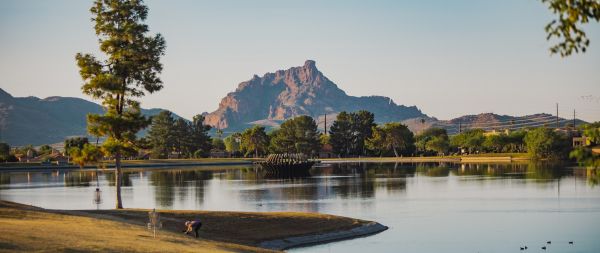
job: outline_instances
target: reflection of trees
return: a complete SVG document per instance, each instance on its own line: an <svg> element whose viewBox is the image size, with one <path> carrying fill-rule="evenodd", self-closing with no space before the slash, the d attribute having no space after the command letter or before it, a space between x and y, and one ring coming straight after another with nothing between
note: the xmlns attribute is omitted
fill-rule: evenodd
<svg viewBox="0 0 600 253"><path fill-rule="evenodd" d="M10 173L0 173L0 184L2 185L6 185L10 184Z"/></svg>
<svg viewBox="0 0 600 253"><path fill-rule="evenodd" d="M72 171L65 173L64 180L64 182L65 186L69 187L76 186L90 186L90 182L95 179L95 178L92 171Z"/></svg>
<svg viewBox="0 0 600 253"><path fill-rule="evenodd" d="M572 171L566 170L564 168L564 164L560 162L536 161L532 161L527 164L527 173L525 178L530 179L546 180L559 179L569 174L572 174Z"/></svg>
<svg viewBox="0 0 600 253"><path fill-rule="evenodd" d="M384 188L390 191L401 191L406 189L406 180L402 179L409 177L414 177L416 169L413 164L389 163L345 163L341 164L333 164L331 169L325 171L335 175L354 175L354 177L340 179L341 183L332 187L335 193L342 197L347 198L351 197L368 198L373 197L377 188Z"/></svg>
<svg viewBox="0 0 600 253"><path fill-rule="evenodd" d="M193 182L188 185L193 187L195 194L195 198L200 201L203 201L204 197L204 192L205 180L211 179L213 173L212 171L198 170L165 170L163 171L154 171L150 172L150 182L152 186L154 186L156 201L162 206L169 207L173 206L173 202L175 197L182 199L188 194L189 188L186 187L186 182Z"/></svg>
<svg viewBox="0 0 600 253"><path fill-rule="evenodd" d="M449 176L450 168L446 166L441 166L438 164L420 164L416 165L416 171L421 175L425 175L429 177L445 177Z"/></svg>
<svg viewBox="0 0 600 253"><path fill-rule="evenodd" d="M586 168L586 174L587 182L592 186L597 186L600 182L600 169L594 168Z"/></svg>
<svg viewBox="0 0 600 253"><path fill-rule="evenodd" d="M135 174L138 172L133 172L129 171L127 172L123 172L121 179L121 185L124 187L131 187L132 185L131 177L129 177L133 174ZM105 178L108 182L109 186L115 186L115 175L116 175L115 171L106 171L105 174Z"/></svg>

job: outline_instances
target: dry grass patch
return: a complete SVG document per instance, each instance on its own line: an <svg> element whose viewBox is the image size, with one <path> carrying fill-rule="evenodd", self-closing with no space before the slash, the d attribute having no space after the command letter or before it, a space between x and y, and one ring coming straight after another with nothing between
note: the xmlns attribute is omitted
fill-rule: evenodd
<svg viewBox="0 0 600 253"><path fill-rule="evenodd" d="M13 203L0 202L0 252L269 252L262 249L228 243L218 242L203 239L197 240L193 238L165 231L160 232L158 239L153 238L147 229L141 226L109 220L80 216L67 215L47 212L42 209L15 206Z"/></svg>
<svg viewBox="0 0 600 253"><path fill-rule="evenodd" d="M166 210L160 211L164 229L175 232L181 231L186 220L201 219L203 223L199 236L206 239L250 245L256 245L265 241L303 235L324 233L334 231L345 230L360 226L367 223L367 221L338 216L314 213L284 212L269 212L265 213L251 212L226 212L204 211L175 211ZM106 215L138 224L146 223L149 210L135 209L128 209L124 210L84 211L91 215Z"/></svg>

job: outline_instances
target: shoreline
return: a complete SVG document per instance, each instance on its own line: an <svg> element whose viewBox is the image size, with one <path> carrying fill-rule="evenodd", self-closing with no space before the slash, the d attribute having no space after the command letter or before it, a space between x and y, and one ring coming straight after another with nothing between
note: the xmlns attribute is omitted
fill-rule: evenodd
<svg viewBox="0 0 600 253"><path fill-rule="evenodd" d="M510 155L487 156L478 155L476 156L465 156L427 157L368 157L336 158L329 158L317 159L323 163L349 163L358 162L373 163L390 162L407 163L430 162L472 163L501 163L526 162L532 160L528 157L523 155ZM122 168L126 169L135 168L157 168L205 166L221 166L252 165L255 161L263 159L257 158L208 158L206 159L172 159L140 160L126 161L122 164ZM9 163L11 164L0 164L0 171L43 170L51 169L56 170L82 170L97 169L98 167L94 165L87 165L82 168L76 165L69 164L61 165L50 165ZM114 164L108 163L101 169L106 170L114 170Z"/></svg>
<svg viewBox="0 0 600 253"><path fill-rule="evenodd" d="M172 243L174 237L182 241L195 241L199 243L210 244L222 250L236 252L240 249L244 252L279 252L289 248L303 247L336 241L347 240L371 235L386 231L388 227L373 221L367 221L347 217L316 213L282 212L239 212L217 211L169 210L157 210L161 216L162 228L155 242L160 243ZM64 221L71 219L84 219L91 223L103 223L110 222L114 228L120 232L129 234L138 233L148 233L146 226L149 209L67 210L47 209L13 202L0 200L0 221L6 224L13 222L38 222L39 216L51 216L44 223L48 227L61 226L81 228L78 223L72 224ZM10 227L0 228L4 236L0 235L0 245L9 245L23 251L33 250L25 242L17 243L28 238L14 238L16 234L27 233L32 225L26 226L18 225ZM183 235L180 231L184 221L199 218L203 221L199 239ZM92 238L101 237L110 231L100 231L91 234ZM51 240L60 244L65 239L56 234ZM24 219L23 214L32 213L30 218ZM67 244L58 247L72 247ZM55 225L47 225L48 221ZM123 249L113 249L119 252Z"/></svg>
<svg viewBox="0 0 600 253"><path fill-rule="evenodd" d="M290 237L286 238L267 241L262 242L258 246L262 248L277 250L285 250L293 248L305 247L339 241L369 236L380 233L388 229L388 227L376 222L373 222L348 230L337 231L320 234Z"/></svg>

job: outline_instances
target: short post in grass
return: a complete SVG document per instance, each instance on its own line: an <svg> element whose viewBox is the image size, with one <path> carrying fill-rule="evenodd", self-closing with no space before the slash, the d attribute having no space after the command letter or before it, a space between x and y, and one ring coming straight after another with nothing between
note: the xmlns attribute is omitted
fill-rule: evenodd
<svg viewBox="0 0 600 253"><path fill-rule="evenodd" d="M149 230L153 230L153 237L156 238L156 230L161 228L162 227L162 223L160 221L160 215L154 208L153 210L149 212L149 222L147 225Z"/></svg>

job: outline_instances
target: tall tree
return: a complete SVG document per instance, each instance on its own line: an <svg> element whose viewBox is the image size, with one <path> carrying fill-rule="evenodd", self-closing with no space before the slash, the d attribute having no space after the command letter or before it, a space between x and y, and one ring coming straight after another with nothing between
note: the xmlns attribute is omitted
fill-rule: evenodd
<svg viewBox="0 0 600 253"><path fill-rule="evenodd" d="M373 127L373 134L371 138L367 139L367 145L372 149L378 151L382 154L390 150L397 158L402 154L409 154L415 150L414 144L415 142L413 133L409 130L407 126L396 122L387 123L382 126Z"/></svg>
<svg viewBox="0 0 600 253"><path fill-rule="evenodd" d="M150 143L152 147L152 158L168 158L169 153L171 152L175 144L174 133L173 135L174 129L173 128L175 121L170 111L164 110L158 114L152 117L152 122L150 128L148 132L148 138Z"/></svg>
<svg viewBox="0 0 600 253"><path fill-rule="evenodd" d="M563 57L570 56L573 52L577 53L581 52L585 53L590 42L585 33L581 28L581 25L585 24L592 20L600 23L600 1L596 0L542 0L542 2L547 4L550 10L559 16L545 27L547 34L547 40L554 38L559 39L559 42L550 48L551 54L559 54Z"/></svg>
<svg viewBox="0 0 600 253"><path fill-rule="evenodd" d="M415 137L416 141L416 146L417 150L426 153L433 151L439 154L447 152L449 148L449 138L446 129L434 127L425 130Z"/></svg>
<svg viewBox="0 0 600 253"><path fill-rule="evenodd" d="M569 142L563 134L556 132L551 129L543 127L539 127L528 131L524 139L528 152L531 157L535 159L542 158L560 158L569 153L569 152L566 150L570 148Z"/></svg>
<svg viewBox="0 0 600 253"><path fill-rule="evenodd" d="M262 154L266 154L269 144L269 139L267 135L263 126L256 125L251 128L246 129L242 134L242 138L241 147L244 152L246 156L254 155L254 157L258 157Z"/></svg>
<svg viewBox="0 0 600 253"><path fill-rule="evenodd" d="M470 129L459 134L453 136L450 140L451 145L455 147L466 148L470 154L478 151L482 151L484 140L485 142L485 136L483 135L485 131L481 129Z"/></svg>
<svg viewBox="0 0 600 253"><path fill-rule="evenodd" d="M141 0L96 0L90 10L93 15L94 27L100 43L100 49L106 56L106 60L101 60L90 54L77 53L76 58L84 83L82 87L83 93L91 96L95 99L100 99L105 109L105 114L89 114L87 118L89 132L99 136L108 137L103 146L104 150L115 157L116 177L116 208L122 208L121 189L121 179L122 175L121 164L122 154L133 151L136 133L150 124L150 120L140 113L140 102L135 99L157 91L163 87L162 82L158 75L162 70L162 65L159 60L164 53L166 43L161 35L148 36L148 26L143 23L147 17L148 9Z"/></svg>
<svg viewBox="0 0 600 253"><path fill-rule="evenodd" d="M88 138L84 137L71 137L73 138L69 138L64 141L64 146L65 154L67 154L68 155L71 148L75 147L79 149L83 149L84 145L88 143L89 143Z"/></svg>
<svg viewBox="0 0 600 253"><path fill-rule="evenodd" d="M343 157L350 155L351 151L350 149L353 138L353 131L352 126L351 115L344 111L342 111L337 115L336 119L333 123L329 129L329 133L330 137L329 143L331 144L333 153Z"/></svg>
<svg viewBox="0 0 600 253"><path fill-rule="evenodd" d="M82 169L86 164L97 163L102 159L103 155L101 148L97 147L97 146L86 143L82 148L72 147L69 152L72 158L72 161L80 166Z"/></svg>
<svg viewBox="0 0 600 253"><path fill-rule="evenodd" d="M191 148L192 145L190 137L191 135L191 126L186 120L182 118L178 118L173 125L173 131L174 149L178 154L180 158L187 157L191 156L192 151Z"/></svg>
<svg viewBox="0 0 600 253"><path fill-rule="evenodd" d="M235 155L240 152L241 134L239 133L232 133L234 134L228 136L224 138L225 150Z"/></svg>
<svg viewBox="0 0 600 253"><path fill-rule="evenodd" d="M0 143L0 162L4 162L9 160L10 152L10 146L6 143Z"/></svg>
<svg viewBox="0 0 600 253"><path fill-rule="evenodd" d="M279 153L302 153L308 155L314 155L318 153L321 147L316 123L312 117L303 115L285 121L275 133L270 142L272 151Z"/></svg>
<svg viewBox="0 0 600 253"><path fill-rule="evenodd" d="M200 115L195 115L191 123L191 127L190 131L191 133L189 137L191 139L189 148L196 158L208 156L209 153L212 146L212 142L211 138L208 133L211 129L211 126L204 124L204 116Z"/></svg>
<svg viewBox="0 0 600 253"><path fill-rule="evenodd" d="M352 137L352 149L351 153L354 155L367 155L367 150L365 144L366 139L372 137L372 128L376 126L375 121L374 114L368 111L362 110L351 114Z"/></svg>

